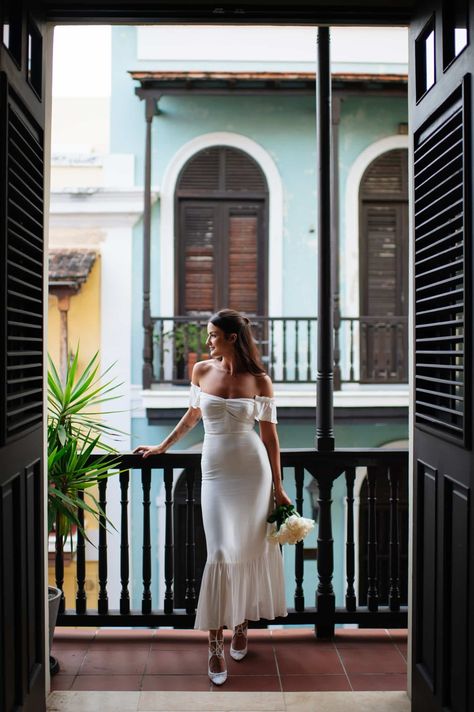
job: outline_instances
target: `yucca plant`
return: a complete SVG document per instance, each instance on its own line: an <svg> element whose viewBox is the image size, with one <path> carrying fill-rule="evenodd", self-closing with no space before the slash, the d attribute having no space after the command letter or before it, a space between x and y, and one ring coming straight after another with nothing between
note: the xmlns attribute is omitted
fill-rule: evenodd
<svg viewBox="0 0 474 712"><path fill-rule="evenodd" d="M56 527L56 535L63 545L75 525L87 540L87 535L77 513L80 509L89 513L99 521L105 515L91 489L101 480L117 473L118 451L102 440L104 435L119 437L122 433L104 422L102 418L107 412L95 410L98 406L120 397L115 390L121 385L114 382L114 378L103 383L104 375L110 371L111 366L103 374L99 374L99 353L95 353L80 376L78 370L79 346L67 367L63 384L52 359L48 356L49 365L48 374L48 514L49 531Z"/></svg>

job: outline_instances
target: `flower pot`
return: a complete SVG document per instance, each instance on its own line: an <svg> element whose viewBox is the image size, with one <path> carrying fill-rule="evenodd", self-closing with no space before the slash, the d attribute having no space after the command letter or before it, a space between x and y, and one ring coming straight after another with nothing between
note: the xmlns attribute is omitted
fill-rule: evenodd
<svg viewBox="0 0 474 712"><path fill-rule="evenodd" d="M62 593L60 589L48 585L49 622L49 650L51 651L55 626L58 614ZM59 671L59 664L57 660L50 655L50 671L52 675Z"/></svg>
<svg viewBox="0 0 474 712"><path fill-rule="evenodd" d="M191 379L194 366L198 360L198 356L197 352L189 351L187 359L188 375L189 379ZM202 360L210 358L208 353L202 353L199 358Z"/></svg>

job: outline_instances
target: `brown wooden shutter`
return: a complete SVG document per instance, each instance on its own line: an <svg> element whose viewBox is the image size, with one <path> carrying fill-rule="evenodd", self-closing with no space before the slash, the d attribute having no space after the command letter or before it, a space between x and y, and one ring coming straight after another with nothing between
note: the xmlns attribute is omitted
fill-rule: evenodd
<svg viewBox="0 0 474 712"><path fill-rule="evenodd" d="M406 149L397 149L386 152L372 162L367 169L364 175L361 186L362 196L363 199L368 199L376 197L408 200L407 172L407 163L408 157Z"/></svg>
<svg viewBox="0 0 474 712"><path fill-rule="evenodd" d="M178 243L178 299L177 310L180 315L204 316L218 308L229 307L252 314L266 314L266 246L264 238L264 225L268 192L265 177L253 158L241 150L223 146L217 146L201 151L192 157L184 167L178 180L176 196L180 220Z"/></svg>
<svg viewBox="0 0 474 712"><path fill-rule="evenodd" d="M367 299L365 311L366 316L391 316L399 313L399 286L397 276L398 269L397 240L397 234L399 229L399 206L395 204L371 203L364 205L363 221L366 228L367 271Z"/></svg>
<svg viewBox="0 0 474 712"><path fill-rule="evenodd" d="M228 307L251 314L256 314L258 310L257 284L258 270L257 219L257 215L231 215L229 217L229 227L228 238L229 242L228 253L229 264Z"/></svg>
<svg viewBox="0 0 474 712"><path fill-rule="evenodd" d="M184 306L185 313L195 315L210 313L214 310L215 296L215 258L216 210L215 206L182 204L182 213L181 229L182 241L182 258L183 262L181 272L184 278L182 285L183 291L181 302Z"/></svg>
<svg viewBox="0 0 474 712"><path fill-rule="evenodd" d="M368 382L404 381L407 377L407 266L408 262L407 245L408 241L407 222L407 150L399 149L380 155L367 169L361 182L360 229L360 355L361 381Z"/></svg>
<svg viewBox="0 0 474 712"><path fill-rule="evenodd" d="M201 151L190 159L182 172L178 182L178 191L213 191L219 189L220 159L220 147L214 147Z"/></svg>

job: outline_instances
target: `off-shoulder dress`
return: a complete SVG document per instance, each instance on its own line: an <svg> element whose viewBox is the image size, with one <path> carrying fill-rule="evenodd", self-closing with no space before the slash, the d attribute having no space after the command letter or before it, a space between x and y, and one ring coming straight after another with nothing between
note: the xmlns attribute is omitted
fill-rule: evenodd
<svg viewBox="0 0 474 712"><path fill-rule="evenodd" d="M274 506L272 490L272 472L266 448L254 428L256 419L277 422L275 400L261 395L254 398L224 398L204 392L196 384L191 384L190 406L201 409L205 432L202 454L202 477L201 500L203 520L207 549L207 560L202 579L194 628L204 630L219 629L222 625L230 629L246 620L273 619L287 614L282 556L278 545L268 542L267 537L271 526L265 521Z"/></svg>

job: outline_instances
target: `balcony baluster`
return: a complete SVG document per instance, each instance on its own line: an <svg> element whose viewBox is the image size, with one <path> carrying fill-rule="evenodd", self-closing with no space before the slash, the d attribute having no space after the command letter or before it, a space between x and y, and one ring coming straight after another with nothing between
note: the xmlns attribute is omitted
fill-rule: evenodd
<svg viewBox="0 0 474 712"><path fill-rule="evenodd" d="M121 529L120 552L120 574L121 580L120 611L121 614L130 614L130 599L128 587L129 581L129 551L128 528L128 492L130 475L128 470L120 473L120 479L121 499L120 503L121 513Z"/></svg>
<svg viewBox="0 0 474 712"><path fill-rule="evenodd" d="M174 599L173 586L174 572L173 559L174 553L173 530L173 469L170 467L165 467L164 472L165 498L165 540L164 551L165 561L164 565L165 583L164 610L165 614L172 614L174 607Z"/></svg>
<svg viewBox="0 0 474 712"><path fill-rule="evenodd" d="M356 611L356 599L354 587L355 575L355 555L354 532L354 493L355 471L355 467L348 467L345 473L347 492L346 502L347 504L347 523L346 546L346 575L347 585L345 601L347 611Z"/></svg>
<svg viewBox="0 0 474 712"><path fill-rule="evenodd" d="M87 608L87 604L85 588L85 577L86 573L85 562L85 539L80 529L77 530L77 539L76 558L77 562L76 573L77 588L76 595L76 611L78 614L85 613ZM78 506L78 518L80 527L84 528L84 509ZM84 491L79 489L78 494L79 499L83 502L84 500Z"/></svg>
<svg viewBox="0 0 474 712"><path fill-rule="evenodd" d="M296 584L294 598L295 611L305 611L305 603L303 587L304 567L304 553L303 555L304 541L296 543L295 550L295 580ZM303 516L303 496L304 468L299 465L295 467L295 475L296 493L295 500L296 510Z"/></svg>
<svg viewBox="0 0 474 712"><path fill-rule="evenodd" d="M145 466L142 471L143 510L143 531L142 564L143 589L142 600L142 614L150 614L152 606L151 591L151 543L150 520L150 500L151 478L151 467Z"/></svg>
<svg viewBox="0 0 474 712"><path fill-rule="evenodd" d="M378 587L377 564L377 540L376 517L376 485L377 477L384 473L379 473L379 468L370 465L367 469L368 495L368 540L367 544L368 548L368 582L367 599L368 609L372 612L378 611Z"/></svg>
<svg viewBox="0 0 474 712"><path fill-rule="evenodd" d="M400 605L399 556L400 558L399 543L398 514L398 493L400 474L399 470L395 467L390 467L389 472L390 494L390 531L389 554L389 563L390 567L389 574L389 607L391 611L399 611Z"/></svg>
<svg viewBox="0 0 474 712"><path fill-rule="evenodd" d="M185 594L186 612L192 615L195 611L196 606L195 573L195 540L194 517L194 506L195 504L194 493L195 471L193 467L186 470L186 565L186 583Z"/></svg>
<svg viewBox="0 0 474 712"><path fill-rule="evenodd" d="M108 574L107 557L107 521L106 517L107 503L106 499L107 479L105 478L100 480L98 485L99 493L99 504L102 511L99 515L99 533L98 556L98 579L99 583L98 606L98 610L99 614L107 614L109 605L107 589L107 578Z"/></svg>

